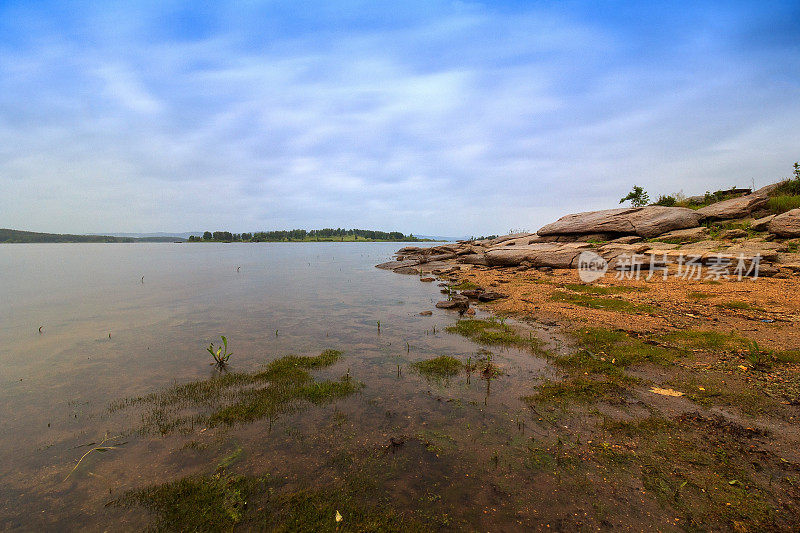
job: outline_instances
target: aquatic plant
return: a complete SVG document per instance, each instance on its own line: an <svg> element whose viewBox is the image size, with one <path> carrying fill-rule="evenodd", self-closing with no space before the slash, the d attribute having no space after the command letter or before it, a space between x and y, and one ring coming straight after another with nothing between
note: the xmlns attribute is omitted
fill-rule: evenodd
<svg viewBox="0 0 800 533"><path fill-rule="evenodd" d="M228 352L228 345L226 336L221 336L223 346L219 347L215 349L213 341L207 349L207 350L212 356L215 361L209 364L216 366L221 369L225 367L232 353L233 352Z"/></svg>
<svg viewBox="0 0 800 533"><path fill-rule="evenodd" d="M76 471L84 459L93 452L104 452L117 449L120 445L126 444L126 442L118 443L115 442L113 445L105 445L106 442L113 441L122 437L122 435L118 435L110 438L107 433L106 436L100 443L83 454L70 472L66 476L63 481L67 481L72 474Z"/></svg>
<svg viewBox="0 0 800 533"><path fill-rule="evenodd" d="M427 378L439 379L456 376L463 367L463 363L457 359L451 356L440 356L433 359L415 362L410 365Z"/></svg>

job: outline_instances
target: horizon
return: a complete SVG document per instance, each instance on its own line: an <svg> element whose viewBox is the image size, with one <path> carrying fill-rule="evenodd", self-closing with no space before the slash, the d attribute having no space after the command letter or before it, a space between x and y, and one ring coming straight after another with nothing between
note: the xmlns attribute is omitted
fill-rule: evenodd
<svg viewBox="0 0 800 533"><path fill-rule="evenodd" d="M463 2L314 2L301 8L289 2L197 6L178 3L29 3L10 1L0 6L0 68L8 74L0 80L0 226L36 232L82 234L167 233L169 229L216 227L239 234L257 228L364 228L418 235L449 236L503 234L513 227L533 232L567 213L615 207L634 184L644 187L652 198L681 191L689 195L736 186L757 188L788 176L798 158L800 107L800 6L792 2L704 2L654 6L643 3L595 7L591 3Z"/></svg>

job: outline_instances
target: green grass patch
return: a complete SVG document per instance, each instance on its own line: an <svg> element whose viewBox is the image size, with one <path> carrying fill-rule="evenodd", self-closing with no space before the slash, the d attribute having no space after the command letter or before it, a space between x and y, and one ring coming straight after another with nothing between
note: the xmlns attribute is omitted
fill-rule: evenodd
<svg viewBox="0 0 800 533"><path fill-rule="evenodd" d="M744 383L734 383L729 376L718 374L698 374L670 380L667 384L686 393L687 397L696 403L705 407L720 406L730 406L735 407L748 415L757 416L769 411L774 408L774 403L766 395Z"/></svg>
<svg viewBox="0 0 800 533"><path fill-rule="evenodd" d="M602 400L609 401L618 401L625 397L625 388L616 380L604 378L594 378L577 375L561 381L548 380L541 384L535 394L523 397L522 400L530 406L534 406L540 403L556 402L561 403L594 403Z"/></svg>
<svg viewBox="0 0 800 533"><path fill-rule="evenodd" d="M688 298L699 300L711 298L715 296L715 295L707 293L696 291L690 291L687 295Z"/></svg>
<svg viewBox="0 0 800 533"><path fill-rule="evenodd" d="M782 351L777 351L771 352L776 361L781 363L796 364L800 363L800 350L786 350Z"/></svg>
<svg viewBox="0 0 800 533"><path fill-rule="evenodd" d="M707 330L680 330L666 333L659 336L660 339L686 349L719 350L731 351L746 348L749 344L748 340L734 333L725 333Z"/></svg>
<svg viewBox="0 0 800 533"><path fill-rule="evenodd" d="M480 288L480 286L472 282L466 280L454 285L448 286L452 290L475 290Z"/></svg>
<svg viewBox="0 0 800 533"><path fill-rule="evenodd" d="M564 288L576 292L600 295L605 295L627 293L647 290L646 288L619 286L601 286L585 284L567 284L562 287Z"/></svg>
<svg viewBox="0 0 800 533"><path fill-rule="evenodd" d="M303 408L305 403L319 405L345 397L361 389L363 385L347 375L337 380L316 381L309 371L333 365L342 354L335 350L327 350L316 356L286 356L270 362L263 370L250 373L228 373L171 387L163 391L140 397L122 400L111 405L110 411L138 406L143 407L141 433L159 433L163 435L176 431L190 432L196 424L229 425L251 422L267 417L271 420L284 413Z"/></svg>
<svg viewBox="0 0 800 533"><path fill-rule="evenodd" d="M669 348L654 344L650 344L623 331L594 327L592 328L582 328L574 332L575 337L581 347L590 353L594 359L602 358L602 362L611 363L615 368L624 367L639 363L648 362L661 365L669 365L677 358L684 355L684 351Z"/></svg>
<svg viewBox="0 0 800 533"><path fill-rule="evenodd" d="M155 517L154 529L161 531L221 531L232 530L242 519L249 496L258 481L251 479L218 473L213 475L187 477L182 479L153 487L130 492L121 498L110 503L123 507L141 506L150 511Z"/></svg>
<svg viewBox="0 0 800 533"><path fill-rule="evenodd" d="M768 199L767 207L773 214L780 214L800 207L800 195L778 195Z"/></svg>
<svg viewBox="0 0 800 533"><path fill-rule="evenodd" d="M461 335L483 345L495 345L514 346L531 349L536 352L541 352L541 341L531 335L524 337L520 335L511 327L495 318L489 319L469 319L459 320L453 325L446 328L447 332Z"/></svg>
<svg viewBox="0 0 800 533"><path fill-rule="evenodd" d="M551 297L551 300L580 306L589 308L629 313L644 313L656 311L651 305L633 303L626 300L599 297L591 294L574 294L560 291L556 291Z"/></svg>
<svg viewBox="0 0 800 533"><path fill-rule="evenodd" d="M747 302L741 301L729 301L716 304L716 307L733 310L750 310L763 311L763 309L753 305Z"/></svg>
<svg viewBox="0 0 800 533"><path fill-rule="evenodd" d="M435 358L423 361L419 361L412 364L415 369L427 377L436 378L445 378L455 376L464 368L464 364L459 360L451 356L440 356Z"/></svg>

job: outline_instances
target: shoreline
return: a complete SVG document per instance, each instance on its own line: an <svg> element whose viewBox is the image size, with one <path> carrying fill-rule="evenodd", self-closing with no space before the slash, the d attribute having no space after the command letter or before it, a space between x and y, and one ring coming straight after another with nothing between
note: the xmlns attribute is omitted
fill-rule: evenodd
<svg viewBox="0 0 800 533"><path fill-rule="evenodd" d="M573 443L553 469L557 476L572 476L570 462L578 457L603 469L604 478L594 490L574 492L577 507L590 507L597 495L609 496L609 492L633 506L621 511L675 516L671 526L681 529L783 530L800 520L800 438L800 327L800 301L790 295L800 294L800 280L794 254L776 254L774 245L763 250L773 263L765 263L765 278L683 280L675 277L648 279L617 279L612 271L593 283L583 282L576 268L536 267L522 260L508 266L475 261L476 243L462 242L425 251L402 248L394 261L377 266L428 280L433 275L449 293L437 306L448 309L459 322L488 322L470 317L472 305L491 314L491 324L510 317L542 340L544 347L531 355L544 358L557 370L558 378L530 384L535 393L522 399L545 428L547 442ZM590 511L588 523L625 523L625 515L608 514L601 520ZM545 339L567 339L555 351ZM531 237L506 236L513 246ZM652 509L647 502L657 501L660 508ZM611 479L618 489L602 484ZM484 248L484 258L494 253Z"/></svg>

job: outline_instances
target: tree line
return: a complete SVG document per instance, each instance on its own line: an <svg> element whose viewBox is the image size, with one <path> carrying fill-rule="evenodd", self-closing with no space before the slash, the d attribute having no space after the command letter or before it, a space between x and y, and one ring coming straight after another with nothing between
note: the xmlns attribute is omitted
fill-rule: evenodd
<svg viewBox="0 0 800 533"><path fill-rule="evenodd" d="M416 242L427 240L415 237L411 234L405 235L401 232L386 232L373 230L333 228L325 228L317 230L307 230L301 229L235 233L224 231L205 231L202 237L190 236L188 241L195 242L207 241L212 242L285 242L308 241L334 241L339 240L344 241L363 240L386 241Z"/></svg>

